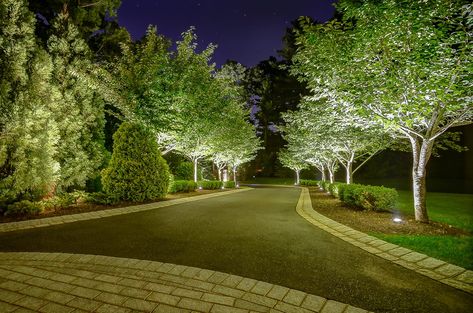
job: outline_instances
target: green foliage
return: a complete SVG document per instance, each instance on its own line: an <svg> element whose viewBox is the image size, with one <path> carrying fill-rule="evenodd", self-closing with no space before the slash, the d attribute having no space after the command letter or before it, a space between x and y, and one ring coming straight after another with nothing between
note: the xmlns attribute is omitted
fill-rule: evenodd
<svg viewBox="0 0 473 313"><path fill-rule="evenodd" d="M37 202L32 202L28 200L22 200L9 205L7 207L4 213L5 216L15 216L30 215L34 215L38 214L42 212L42 206Z"/></svg>
<svg viewBox="0 0 473 313"><path fill-rule="evenodd" d="M68 207L72 205L76 204L81 200L86 200L89 196L86 192L82 191L76 191L69 193L64 193L54 196L50 198L39 201L39 203L44 210L54 210Z"/></svg>
<svg viewBox="0 0 473 313"><path fill-rule="evenodd" d="M194 169L193 164L192 162L180 162L175 168L173 173L177 180L192 180L193 178L193 173Z"/></svg>
<svg viewBox="0 0 473 313"><path fill-rule="evenodd" d="M196 183L198 184L198 186L205 190L210 190L221 189L223 186L223 182L221 181L200 181Z"/></svg>
<svg viewBox="0 0 473 313"><path fill-rule="evenodd" d="M331 183L328 181L321 181L319 186L323 188L324 190L328 191L328 188Z"/></svg>
<svg viewBox="0 0 473 313"><path fill-rule="evenodd" d="M354 184L339 184L336 191L333 193L339 195L340 200L349 205L358 207L367 210L379 211L388 210L392 210L396 208L398 198L398 194L395 189L378 186L374 186ZM338 189L342 186L342 192ZM336 189L332 187L334 191Z"/></svg>
<svg viewBox="0 0 473 313"><path fill-rule="evenodd" d="M168 189L169 179L169 170L167 165L160 153L156 142L152 135L143 127L137 124L125 122L120 127L114 135L114 144L112 157L108 166L102 173L102 181L105 193L117 199L137 202L164 198Z"/></svg>
<svg viewBox="0 0 473 313"><path fill-rule="evenodd" d="M300 185L303 186L319 186L319 184L320 182L316 180L309 180L301 179L300 181Z"/></svg>
<svg viewBox="0 0 473 313"><path fill-rule="evenodd" d="M334 196L338 198L347 205L359 208L365 210L379 211L392 210L396 209L399 196L397 191L392 188L388 188L380 186L374 186L357 184L331 183L322 181L321 184L322 188Z"/></svg>
<svg viewBox="0 0 473 313"><path fill-rule="evenodd" d="M104 104L98 91L97 80L91 52L87 44L81 37L78 28L69 20L67 15L60 14L52 21L51 34L47 42L47 47L53 62L52 83L58 87L59 91L57 105L51 107L53 115L58 126L60 139L57 143L58 150L57 159L60 165L59 171L60 177L58 184L58 191L64 191L73 186L84 187L87 181L96 176L99 168L103 165L105 153L103 128L105 123L104 114Z"/></svg>
<svg viewBox="0 0 473 313"><path fill-rule="evenodd" d="M111 195L104 192L96 192L88 194L87 195L84 200L89 203L104 205L112 205L117 203L120 201L113 195Z"/></svg>
<svg viewBox="0 0 473 313"><path fill-rule="evenodd" d="M224 181L223 187L226 188L236 188L236 185L234 181L226 181L225 183Z"/></svg>
<svg viewBox="0 0 473 313"><path fill-rule="evenodd" d="M338 198L339 198L339 189L340 183L329 183L328 186L327 191L332 195Z"/></svg>
<svg viewBox="0 0 473 313"><path fill-rule="evenodd" d="M175 180L170 187L170 193L185 192L191 192L196 190L197 188L197 183L192 180Z"/></svg>
<svg viewBox="0 0 473 313"><path fill-rule="evenodd" d="M122 0L81 1L59 0L44 0L40 1L29 1L29 6L31 11L40 14L48 23L43 23L39 29L40 35L45 37L50 27L51 22L58 14L67 12L68 15L76 26L77 25L84 39L87 38L92 37L93 33L99 30L110 18L115 16L117 10Z"/></svg>
<svg viewBox="0 0 473 313"><path fill-rule="evenodd" d="M26 194L44 195L53 187L57 179L58 165L55 159L57 151L58 133L57 127L50 108L57 104L57 88L51 84L50 76L52 71L51 60L47 54L37 46L34 32L35 28L34 15L27 10L25 1L11 0L0 1L0 79L0 197L12 200L16 200Z"/></svg>
<svg viewBox="0 0 473 313"><path fill-rule="evenodd" d="M410 1L382 0L371 1L341 0L336 5L343 19L335 19L322 25L306 24L298 39L299 46L293 61L292 72L309 85L312 94L309 100L324 101L324 108L345 114L345 125L359 125L361 130L371 126L380 127L396 140L407 140L412 151L412 182L414 189L416 220L428 223L425 195L426 166L434 150L449 147L459 149L454 136L445 134L450 128L473 123L472 96L473 76L471 71L473 40L472 6L466 0L414 0Z"/></svg>

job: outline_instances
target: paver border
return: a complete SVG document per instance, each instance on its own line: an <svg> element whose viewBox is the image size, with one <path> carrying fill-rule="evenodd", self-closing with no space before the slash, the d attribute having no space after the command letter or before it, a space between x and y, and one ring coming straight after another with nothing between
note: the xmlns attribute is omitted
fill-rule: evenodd
<svg viewBox="0 0 473 313"><path fill-rule="evenodd" d="M211 270L162 262L94 255L61 253L15 252L0 252L0 309L13 310L20 308L42 312L51 312L55 311L68 312L76 309L89 310L96 312L117 312L133 310L160 312L175 312L248 313L252 312L295 313L368 313L368 311L343 303L285 287L253 279Z"/></svg>
<svg viewBox="0 0 473 313"><path fill-rule="evenodd" d="M423 275L440 282L453 287L467 292L473 295L473 271L457 266L415 251L390 243L351 228L335 221L319 213L313 209L308 187L301 187L301 193L296 208L297 213L312 224L353 245L370 253Z"/></svg>
<svg viewBox="0 0 473 313"><path fill-rule="evenodd" d="M156 202L145 204L116 208L102 210L83 213L74 214L51 217L7 223L0 223L0 233L21 230L36 228L69 223L88 220L97 219L119 215L145 211L191 202L242 192L252 190L252 188L240 188L242 189L237 189L220 192L176 199Z"/></svg>

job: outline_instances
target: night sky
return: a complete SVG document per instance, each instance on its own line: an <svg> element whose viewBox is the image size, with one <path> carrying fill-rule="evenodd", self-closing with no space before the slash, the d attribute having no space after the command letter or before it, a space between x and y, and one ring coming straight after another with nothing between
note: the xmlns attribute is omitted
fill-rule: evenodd
<svg viewBox="0 0 473 313"><path fill-rule="evenodd" d="M122 0L122 4L118 12L119 23L128 29L134 39L140 39L144 34L149 24L157 25L158 32L175 41L179 40L180 34L191 26L195 26L201 48L206 47L210 42L219 45L213 59L219 66L229 59L235 60L247 66L252 66L271 56L277 56L277 52L282 46L282 38L291 21L302 15L310 16L318 21L326 21L333 16L334 10L332 3L336 0L239 0L235 1L221 0Z"/></svg>

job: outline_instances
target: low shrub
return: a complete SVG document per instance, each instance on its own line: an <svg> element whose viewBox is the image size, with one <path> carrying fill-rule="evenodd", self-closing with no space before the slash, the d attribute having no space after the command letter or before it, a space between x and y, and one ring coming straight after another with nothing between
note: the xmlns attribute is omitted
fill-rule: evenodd
<svg viewBox="0 0 473 313"><path fill-rule="evenodd" d="M195 190L196 188L197 190L197 183L191 180L175 180L177 181L173 181L172 186L171 184L169 193L186 192L190 192Z"/></svg>
<svg viewBox="0 0 473 313"><path fill-rule="evenodd" d="M77 203L78 200L80 196L73 193L66 193L46 199L39 202L43 209L46 210L53 210L61 208L66 208L73 204Z"/></svg>
<svg viewBox="0 0 473 313"><path fill-rule="evenodd" d="M30 215L34 215L38 214L42 212L42 207L40 203L38 202L34 202L27 200L22 200L9 205L7 207L3 214L6 216L13 216Z"/></svg>
<svg viewBox="0 0 473 313"><path fill-rule="evenodd" d="M321 181L319 185L321 187L325 190L328 191L328 187L330 183L329 181Z"/></svg>
<svg viewBox="0 0 473 313"><path fill-rule="evenodd" d="M319 186L319 184L320 182L316 180L306 180L302 179L301 181L300 179L300 185L303 186Z"/></svg>
<svg viewBox="0 0 473 313"><path fill-rule="evenodd" d="M223 186L223 182L221 181L199 181L198 184L199 187L203 187L201 188L207 190L221 189Z"/></svg>
<svg viewBox="0 0 473 313"><path fill-rule="evenodd" d="M115 204L120 200L112 195L111 195L104 192L95 192L93 193L89 193L84 200L89 203L105 205L110 205Z"/></svg>
<svg viewBox="0 0 473 313"><path fill-rule="evenodd" d="M338 198L339 198L339 185L342 183L329 183L327 187L327 191L332 195Z"/></svg>
<svg viewBox="0 0 473 313"><path fill-rule="evenodd" d="M398 198L398 194L396 190L392 188L388 188L380 186L375 186L355 184L344 184L339 186L339 195L340 200L349 205L359 207L365 210L369 210L378 211L395 209ZM340 191L340 186L343 190Z"/></svg>
<svg viewBox="0 0 473 313"><path fill-rule="evenodd" d="M388 188L381 186L374 186L357 184L331 183L323 181L320 182L320 186L334 196L338 198L347 205L362 208L360 209L377 211L390 210L395 209L398 199L398 194L396 190L392 188Z"/></svg>
<svg viewBox="0 0 473 313"><path fill-rule="evenodd" d="M224 182L223 186L226 188L235 188L236 186L235 182L233 181L228 181Z"/></svg>

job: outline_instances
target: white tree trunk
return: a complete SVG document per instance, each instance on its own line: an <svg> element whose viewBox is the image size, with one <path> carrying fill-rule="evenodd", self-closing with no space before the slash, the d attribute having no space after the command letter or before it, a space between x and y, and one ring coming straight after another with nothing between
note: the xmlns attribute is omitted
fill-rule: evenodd
<svg viewBox="0 0 473 313"><path fill-rule="evenodd" d="M232 166L234 180L235 186L236 188L237 184L236 169L237 169L235 165L233 168Z"/></svg>
<svg viewBox="0 0 473 313"><path fill-rule="evenodd" d="M296 185L299 185L300 183L300 170L295 170L296 174Z"/></svg>
<svg viewBox="0 0 473 313"><path fill-rule="evenodd" d="M194 182L197 182L198 180L198 173L197 175L198 171L197 173L198 169L198 160L197 158L193 160L194 164Z"/></svg>
<svg viewBox="0 0 473 313"><path fill-rule="evenodd" d="M320 169L321 175L322 175L321 178L322 181L325 181L326 179L325 166L322 165Z"/></svg>
<svg viewBox="0 0 473 313"><path fill-rule="evenodd" d="M221 169L218 167L217 166L218 176L218 180L221 181L222 181Z"/></svg>
<svg viewBox="0 0 473 313"><path fill-rule="evenodd" d="M329 179L330 183L334 183L334 175L333 171L330 167L328 168L329 174Z"/></svg>
<svg viewBox="0 0 473 313"><path fill-rule="evenodd" d="M413 158L412 174L413 192L415 216L416 221L427 223L429 222L426 203L426 167L432 153L433 141L429 141L424 139L420 139L412 137L410 140L412 148Z"/></svg>
<svg viewBox="0 0 473 313"><path fill-rule="evenodd" d="M351 184L352 182L352 163L353 162L349 161L344 166L346 170L346 182L347 184Z"/></svg>

